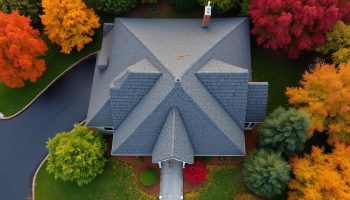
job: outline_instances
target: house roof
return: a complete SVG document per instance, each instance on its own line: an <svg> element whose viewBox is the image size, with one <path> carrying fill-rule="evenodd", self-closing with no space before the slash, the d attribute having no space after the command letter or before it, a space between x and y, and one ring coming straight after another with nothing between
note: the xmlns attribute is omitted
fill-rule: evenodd
<svg viewBox="0 0 350 200"><path fill-rule="evenodd" d="M250 79L250 51L249 22L247 18L235 18L213 19L210 28L204 29L200 27L200 19L135 19L117 18L113 27L109 26L105 34L94 76L87 120L88 126L113 126L115 130L113 141L112 154L117 155L150 155L159 153L155 148L160 148L158 141L165 135L164 131L169 117L168 113L175 113L175 118L182 121L192 146L194 155L245 155L243 125L245 118L245 106L247 102L247 83ZM234 88L243 92L233 99L236 106L228 107L225 103L232 99L232 93L227 87ZM137 69L137 76L131 76L131 68ZM119 87L114 87L116 79ZM116 113L121 116L115 117Z"/></svg>
<svg viewBox="0 0 350 200"><path fill-rule="evenodd" d="M194 153L193 148L186 129L181 118L180 113L176 107L174 107L170 110L159 136L152 153L152 162L155 163L170 159L175 159L183 161L192 164L194 160Z"/></svg>

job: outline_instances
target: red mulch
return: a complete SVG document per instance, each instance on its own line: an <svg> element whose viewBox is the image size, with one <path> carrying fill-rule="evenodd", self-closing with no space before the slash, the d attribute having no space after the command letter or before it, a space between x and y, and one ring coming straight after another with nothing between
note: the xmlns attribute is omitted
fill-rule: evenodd
<svg viewBox="0 0 350 200"><path fill-rule="evenodd" d="M140 173L142 169L150 167L156 170L158 174L160 174L160 170L157 164L153 164L151 156L143 156L143 163L139 164L136 161L136 156L118 156L113 158L115 158L121 161L132 165L135 170L136 178L137 176L137 181L141 189L145 192L152 195L157 196L159 195L160 184L159 180L156 185L150 187L142 185L139 180ZM241 164L244 160L246 156L240 157L236 157L232 156L226 157L214 156L206 163L210 165L228 165ZM245 146L247 155L253 150L257 147L258 137L258 132L259 126L256 126L254 130L245 132ZM184 189L183 187L184 192L190 192L198 189L201 185L195 185L188 182L184 180ZM104 136L104 137L108 144L107 155L110 156L112 143L112 136Z"/></svg>

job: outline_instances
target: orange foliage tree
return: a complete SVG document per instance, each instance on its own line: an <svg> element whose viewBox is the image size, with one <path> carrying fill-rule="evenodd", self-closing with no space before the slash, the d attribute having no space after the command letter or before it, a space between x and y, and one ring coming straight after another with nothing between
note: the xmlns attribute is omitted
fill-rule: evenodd
<svg viewBox="0 0 350 200"><path fill-rule="evenodd" d="M308 113L311 121L311 125L309 129L311 133L315 130L320 132L327 131L329 134L329 142L332 143L337 140L350 144L350 62L345 64L341 64L337 69L334 65L325 64L321 65L317 65L313 71L304 73L301 83L300 81L301 87L295 88L287 88L286 94L289 98L289 103L293 104L298 107L302 111Z"/></svg>
<svg viewBox="0 0 350 200"><path fill-rule="evenodd" d="M68 54L76 47L79 52L84 46L86 44L92 41L92 37L94 34L94 29L100 27L99 19L92 9L88 9L84 2L81 0L42 0L42 5L44 10L44 15L41 16L42 22L45 26L45 33L52 42L57 44L61 46L61 52Z"/></svg>
<svg viewBox="0 0 350 200"><path fill-rule="evenodd" d="M0 81L9 87L14 88L24 87L24 81L28 80L34 83L43 74L46 69L44 60L37 57L44 55L47 50L47 46L41 38L38 30L33 29L30 25L30 18L22 16L14 10L11 14L6 14L0 11Z"/></svg>
<svg viewBox="0 0 350 200"><path fill-rule="evenodd" d="M328 199L341 200L350 199L350 186L349 182L350 178L350 147L345 145L346 144L335 143L335 147L330 155L323 153L323 150L317 147L313 147L311 155L306 155L303 157L293 157L290 162L295 177L289 182L289 187L288 200L301 200L299 199L308 200Z"/></svg>

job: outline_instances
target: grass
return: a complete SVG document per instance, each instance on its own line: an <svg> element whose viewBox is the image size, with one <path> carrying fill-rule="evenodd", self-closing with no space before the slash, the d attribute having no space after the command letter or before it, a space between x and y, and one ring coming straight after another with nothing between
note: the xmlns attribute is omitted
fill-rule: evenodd
<svg viewBox="0 0 350 200"><path fill-rule="evenodd" d="M36 200L102 200L156 200L156 197L147 194L141 191L137 183L133 168L125 163L115 160L108 161L103 174L99 175L89 184L79 187L76 183L70 182L64 182L60 180L55 180L53 176L47 172L45 163L39 172L36 180L35 197Z"/></svg>
<svg viewBox="0 0 350 200"><path fill-rule="evenodd" d="M224 166L212 165L208 165L208 174L207 181L197 190L193 192L185 193L184 199L189 200L230 200L234 198L238 194L242 192L246 192L247 191L244 186L242 180L241 174L242 166L238 165L233 166L233 165Z"/></svg>
<svg viewBox="0 0 350 200"><path fill-rule="evenodd" d="M86 56L90 54L99 50L101 45L102 39L102 25L100 28L95 30L95 34L92 42L86 45L83 50L79 52L75 51L68 55L66 54L60 53L60 48L58 45L51 43L47 37L43 35L43 38L48 46L48 50L44 57L46 64L47 69L45 73L40 77L36 83L27 82L23 88L10 88L1 83L0 84L0 112L7 116L12 115L16 113L24 107L34 98L51 82L64 71L68 68L74 63ZM101 20L103 22L110 22L114 17L106 16L102 15Z"/></svg>
<svg viewBox="0 0 350 200"><path fill-rule="evenodd" d="M269 113L279 106L288 107L288 100L285 94L286 87L298 86L304 72L307 68L310 60L313 56L304 55L298 59L294 60L288 59L285 54L277 51L268 50L263 48L255 43L255 39L252 38L251 44L252 54L252 75L254 81L265 81L269 82L268 112Z"/></svg>

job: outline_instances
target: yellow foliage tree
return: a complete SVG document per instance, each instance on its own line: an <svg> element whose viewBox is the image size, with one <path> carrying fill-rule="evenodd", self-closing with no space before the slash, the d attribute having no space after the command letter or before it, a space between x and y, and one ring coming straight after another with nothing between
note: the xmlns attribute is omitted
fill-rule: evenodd
<svg viewBox="0 0 350 200"><path fill-rule="evenodd" d="M289 183L289 187L288 200L320 200L324 199L331 200L343 200L350 199L350 186L349 182L350 178L350 147L345 145L346 144L335 143L335 148L331 154L327 154L323 153L323 150L317 147L313 147L311 155L306 155L303 157L295 157L290 160L294 176L294 178Z"/></svg>
<svg viewBox="0 0 350 200"><path fill-rule="evenodd" d="M92 41L92 37L94 34L94 29L100 27L99 19L96 15L92 9L88 9L84 2L81 0L42 0L44 15L41 16L42 22L45 26L45 33L52 42L57 44L61 46L61 52L68 54L76 47L79 52L84 46L86 44Z"/></svg>
<svg viewBox="0 0 350 200"><path fill-rule="evenodd" d="M339 69L332 65L327 64L321 65L317 65L313 71L304 73L301 83L300 81L301 87L295 88L287 88L286 94L289 98L289 102L297 107L301 111L308 113L311 121L311 125L309 129L310 133L316 130L320 132L327 131L329 134L329 142L332 143L337 140L350 144L350 62L339 65Z"/></svg>

